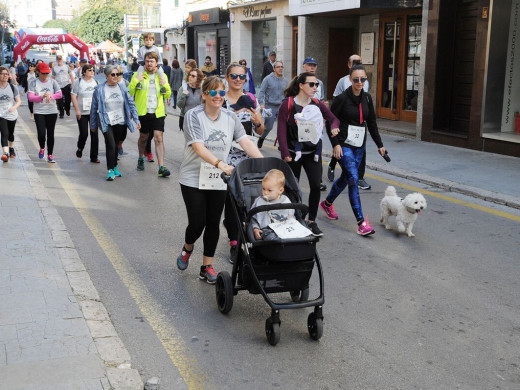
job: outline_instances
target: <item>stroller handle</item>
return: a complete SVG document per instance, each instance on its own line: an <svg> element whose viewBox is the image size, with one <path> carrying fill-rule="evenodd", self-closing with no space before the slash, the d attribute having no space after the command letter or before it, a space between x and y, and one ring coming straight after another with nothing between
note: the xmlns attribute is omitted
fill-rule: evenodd
<svg viewBox="0 0 520 390"><path fill-rule="evenodd" d="M220 176L221 176L222 180L227 184L229 184L230 178L231 176L230 175L226 175L225 171L224 173L223 171Z"/></svg>
<svg viewBox="0 0 520 390"><path fill-rule="evenodd" d="M281 210L290 209L301 210L303 214L307 214L308 210L308 206L304 204L298 203L280 203L278 204L268 205L264 205L253 208L248 212L246 218L246 222L250 222L251 218L256 214L262 212L274 210Z"/></svg>

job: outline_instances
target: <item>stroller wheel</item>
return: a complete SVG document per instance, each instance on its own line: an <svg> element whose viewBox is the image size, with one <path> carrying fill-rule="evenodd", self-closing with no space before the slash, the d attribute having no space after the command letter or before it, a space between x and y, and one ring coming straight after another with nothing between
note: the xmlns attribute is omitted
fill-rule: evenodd
<svg viewBox="0 0 520 390"><path fill-rule="evenodd" d="M215 286L216 290L216 299L218 308L221 313L226 314L232 309L233 303L233 285L231 277L227 271L223 271L218 274Z"/></svg>
<svg viewBox="0 0 520 390"><path fill-rule="evenodd" d="M319 340L322 336L323 332L323 319L321 318L317 318L317 316L315 312L313 312L309 314L307 323L309 335L310 335L311 339L315 340Z"/></svg>
<svg viewBox="0 0 520 390"><path fill-rule="evenodd" d="M266 319L265 328L267 339L270 345L274 346L279 342L280 338L280 323L274 322L272 321L274 320L270 317Z"/></svg>
<svg viewBox="0 0 520 390"><path fill-rule="evenodd" d="M300 290L291 291L290 293L292 300L294 303L298 303L303 302L308 300L309 294L309 288L307 287L306 289Z"/></svg>

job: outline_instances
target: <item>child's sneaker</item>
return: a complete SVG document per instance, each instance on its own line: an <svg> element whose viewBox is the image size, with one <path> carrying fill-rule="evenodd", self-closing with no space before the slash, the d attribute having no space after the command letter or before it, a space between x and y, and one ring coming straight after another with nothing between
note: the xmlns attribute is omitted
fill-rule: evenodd
<svg viewBox="0 0 520 390"><path fill-rule="evenodd" d="M318 205L325 211L326 215L329 219L336 220L338 219L338 215L335 213L333 204L332 204L329 206L328 207L325 200L324 200Z"/></svg>
<svg viewBox="0 0 520 390"><path fill-rule="evenodd" d="M39 159L43 159L44 155L45 149L40 149L38 156L39 156Z"/></svg>
<svg viewBox="0 0 520 390"><path fill-rule="evenodd" d="M184 270L188 267L189 263L189 259L193 251L193 248L191 251L187 251L183 245L183 247L181 253L178 257L177 260L177 265L180 270Z"/></svg>
<svg viewBox="0 0 520 390"><path fill-rule="evenodd" d="M142 89L142 85L141 82L138 82L136 86L136 90L141 90Z"/></svg>
<svg viewBox="0 0 520 390"><path fill-rule="evenodd" d="M368 220L364 220L358 227L357 234L364 236L370 235L374 233L375 233L375 231L370 224Z"/></svg>
<svg viewBox="0 0 520 390"><path fill-rule="evenodd" d="M163 86L161 86L160 90L160 94L164 94L163 95L167 93L166 88Z"/></svg>
<svg viewBox="0 0 520 390"><path fill-rule="evenodd" d="M217 279L217 274L212 265L207 265L209 266L201 266L201 270L199 275L199 279L204 280L209 284L215 284Z"/></svg>

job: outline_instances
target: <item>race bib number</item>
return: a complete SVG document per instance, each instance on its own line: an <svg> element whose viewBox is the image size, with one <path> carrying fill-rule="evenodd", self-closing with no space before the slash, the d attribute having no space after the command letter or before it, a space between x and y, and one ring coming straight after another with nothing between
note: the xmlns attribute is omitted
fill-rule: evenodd
<svg viewBox="0 0 520 390"><path fill-rule="evenodd" d="M348 136L345 142L349 145L356 147L360 147L362 146L364 142L365 132L365 127L363 126L357 126L349 125L348 132Z"/></svg>
<svg viewBox="0 0 520 390"><path fill-rule="evenodd" d="M268 225L281 239L296 238L301 238L306 237L313 234L312 232L301 224L294 218L291 218L287 220L282 222L275 222Z"/></svg>
<svg viewBox="0 0 520 390"><path fill-rule="evenodd" d="M116 111L111 111L107 112L110 124L113 125L124 123L125 117L124 119L124 114L123 110L120 110Z"/></svg>
<svg viewBox="0 0 520 390"><path fill-rule="evenodd" d="M10 109L11 105L12 104L8 103L6 104L0 104L0 116L4 116L8 114L8 110Z"/></svg>
<svg viewBox="0 0 520 390"><path fill-rule="evenodd" d="M227 184L222 180L221 175L222 171L219 169L208 163L203 161L201 164L199 175L199 189L204 190L227 190Z"/></svg>
<svg viewBox="0 0 520 390"><path fill-rule="evenodd" d="M86 111L90 111L92 103L92 98L83 98L83 110Z"/></svg>
<svg viewBox="0 0 520 390"><path fill-rule="evenodd" d="M313 121L309 121L299 120L297 121L298 131L298 142L310 142L314 143L316 141L317 135L316 123Z"/></svg>

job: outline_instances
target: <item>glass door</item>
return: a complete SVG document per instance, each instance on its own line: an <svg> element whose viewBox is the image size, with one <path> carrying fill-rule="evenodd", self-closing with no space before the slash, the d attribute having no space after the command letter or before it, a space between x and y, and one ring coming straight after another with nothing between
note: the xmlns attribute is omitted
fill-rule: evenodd
<svg viewBox="0 0 520 390"><path fill-rule="evenodd" d="M379 67L381 86L379 89L379 100L378 115L385 118L397 120L397 111L399 71L399 57L401 24L399 18L382 18L382 41L380 47L380 54L379 58L382 58L382 62L380 62Z"/></svg>

